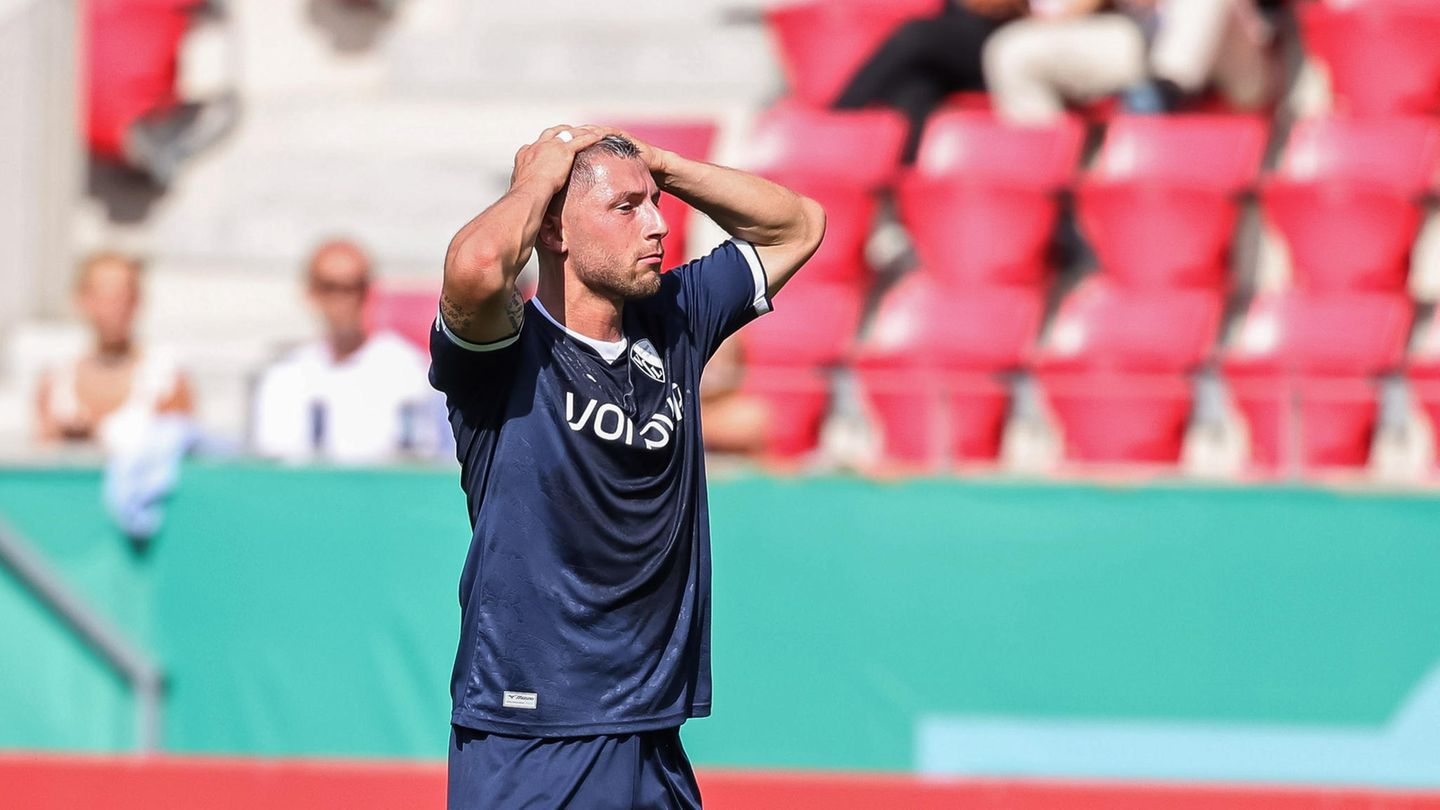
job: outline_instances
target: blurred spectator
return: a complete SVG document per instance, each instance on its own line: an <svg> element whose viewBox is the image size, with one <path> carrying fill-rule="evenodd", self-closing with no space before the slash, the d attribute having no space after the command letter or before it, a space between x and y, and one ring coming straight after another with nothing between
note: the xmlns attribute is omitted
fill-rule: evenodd
<svg viewBox="0 0 1440 810"><path fill-rule="evenodd" d="M1027 0L944 0L937 16L912 20L899 27L865 63L846 87L834 105L836 109L854 109L876 104L894 107L906 115L911 124L903 159L906 163L913 162L926 118L951 93L966 91L984 91L985 84L981 61L982 47L991 34L1004 23L1024 12Z"/></svg>
<svg viewBox="0 0 1440 810"><path fill-rule="evenodd" d="M740 341L732 339L721 344L705 367L700 388L703 438L706 449L712 452L757 455L765 448L766 430L769 417L765 402L741 390L745 370L743 348Z"/></svg>
<svg viewBox="0 0 1440 810"><path fill-rule="evenodd" d="M1252 110L1267 102L1273 88L1268 46L1273 32L1252 0L1117 0L1111 12L1105 0L1031 0L1031 17L1012 24L988 41L984 50L984 72L998 113L1016 123L1045 123L1062 114L1066 102L1083 102L1126 91L1128 107L1135 112L1171 111L1213 84L1233 107Z"/></svg>
<svg viewBox="0 0 1440 810"><path fill-rule="evenodd" d="M189 415L193 406L189 383L175 362L161 354L140 349L134 337L134 324L141 297L142 264L134 258L106 251L83 262L75 288L75 303L94 333L94 346L87 354L48 373L41 381L37 403L37 438L44 443L63 442L94 445L110 453L132 451L143 445L160 414Z"/></svg>
<svg viewBox="0 0 1440 810"><path fill-rule="evenodd" d="M180 44L199 14L212 13L221 5L213 0L88 0L84 3L86 79L86 132L91 151L97 156L143 172L161 187L172 181L185 160L221 138L234 126L238 109L233 95L204 103L184 101L177 96Z"/></svg>
<svg viewBox="0 0 1440 810"><path fill-rule="evenodd" d="M307 264L307 298L323 322L324 336L296 348L263 374L253 402L251 437L254 451L259 455L293 461L317 459L345 463L373 463L435 453L437 445L436 397L427 384L427 361L417 349L390 331L371 332L365 324L365 308L371 281L371 262L362 249L350 241L336 240L319 245Z"/></svg>

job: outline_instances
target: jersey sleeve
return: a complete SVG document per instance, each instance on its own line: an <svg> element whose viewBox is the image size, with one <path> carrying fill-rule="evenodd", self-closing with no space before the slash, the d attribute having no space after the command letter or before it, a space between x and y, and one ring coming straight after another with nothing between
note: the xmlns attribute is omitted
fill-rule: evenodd
<svg viewBox="0 0 1440 810"><path fill-rule="evenodd" d="M680 276L685 303L698 344L707 359L724 340L751 320L770 311L772 307L767 291L768 284L764 268L757 252L751 243L733 237L706 255L672 271Z"/></svg>
<svg viewBox="0 0 1440 810"><path fill-rule="evenodd" d="M519 330L509 337L489 343L475 343L458 336L445 324L443 316L438 311L430 335L430 350L431 360L428 374L430 385L446 395L447 400L452 406L486 400L489 393L494 399L507 388L508 378L513 372L515 358L519 353L519 344L525 325L523 321Z"/></svg>

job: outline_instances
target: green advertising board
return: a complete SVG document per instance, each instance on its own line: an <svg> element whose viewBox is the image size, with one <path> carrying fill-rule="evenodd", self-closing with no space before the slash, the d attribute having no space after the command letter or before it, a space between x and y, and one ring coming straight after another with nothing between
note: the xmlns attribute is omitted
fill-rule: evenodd
<svg viewBox="0 0 1440 810"><path fill-rule="evenodd" d="M698 764L972 774L1440 785L1440 497L1281 487L1128 486L940 479L877 482L844 478L743 477L713 482L715 715L686 725L686 743ZM196 464L186 469L162 534L141 553L111 529L99 505L99 473L82 470L0 470L0 515L24 534L89 602L161 661L169 674L164 747L179 752L438 758L444 755L449 677L458 626L457 581L469 536L455 474L432 470L332 470ZM5 572L0 570L0 747L122 751L134 741L133 707L127 687Z"/></svg>

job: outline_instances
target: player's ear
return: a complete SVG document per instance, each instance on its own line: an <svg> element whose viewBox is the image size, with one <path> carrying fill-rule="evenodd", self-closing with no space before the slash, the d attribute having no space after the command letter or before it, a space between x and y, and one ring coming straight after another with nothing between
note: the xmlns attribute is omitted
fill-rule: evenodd
<svg viewBox="0 0 1440 810"><path fill-rule="evenodd" d="M565 253L565 248L564 234L560 214L545 213L536 239L539 245L554 253Z"/></svg>
<svg viewBox="0 0 1440 810"><path fill-rule="evenodd" d="M542 247L554 253L564 253L566 249L562 221L562 214L564 199L563 189L552 201L545 211L537 237L537 243Z"/></svg>

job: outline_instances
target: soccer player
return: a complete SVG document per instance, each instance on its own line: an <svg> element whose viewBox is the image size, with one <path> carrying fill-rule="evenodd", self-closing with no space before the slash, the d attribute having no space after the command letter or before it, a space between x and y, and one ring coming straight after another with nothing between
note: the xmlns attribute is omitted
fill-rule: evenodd
<svg viewBox="0 0 1440 810"><path fill-rule="evenodd" d="M774 183L738 170L692 161L606 128L556 126L517 152L509 191L458 231L447 252L439 316L431 335L431 383L446 395L474 535L460 581L461 636L452 678L452 737L449 756L449 808L698 808L700 793L677 732L684 720L710 714L710 546L698 393L703 365L727 336L771 308L771 300L822 241L825 219L821 206ZM663 189L705 213L733 237L702 258L661 274L667 228L656 205ZM528 304L516 293L516 276L536 250L540 269L538 293Z"/></svg>

